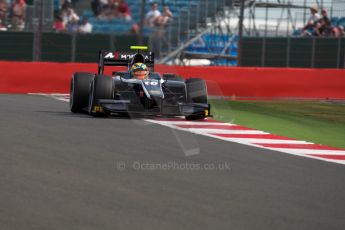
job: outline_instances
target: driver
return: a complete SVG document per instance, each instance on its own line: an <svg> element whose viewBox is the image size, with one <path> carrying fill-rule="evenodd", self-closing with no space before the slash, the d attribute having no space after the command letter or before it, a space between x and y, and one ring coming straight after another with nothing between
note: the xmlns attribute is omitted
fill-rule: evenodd
<svg viewBox="0 0 345 230"><path fill-rule="evenodd" d="M142 80L147 79L149 75L149 71L147 67L144 63L134 63L132 66L130 71L131 75L133 78Z"/></svg>

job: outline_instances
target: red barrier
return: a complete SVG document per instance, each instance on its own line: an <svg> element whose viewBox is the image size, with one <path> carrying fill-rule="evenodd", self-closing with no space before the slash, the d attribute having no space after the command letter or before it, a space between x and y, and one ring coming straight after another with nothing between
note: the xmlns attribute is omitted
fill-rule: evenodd
<svg viewBox="0 0 345 230"><path fill-rule="evenodd" d="M245 68L213 67L193 67L167 66L157 65L156 71L174 73L187 77L199 77L207 80L209 94L215 96L233 96L239 98L243 97L247 98L297 98L314 99L318 98L341 99L345 99L345 70L327 69L293 69L265 68ZM67 93L69 90L69 84L71 77L74 72L97 72L97 64L63 63L41 63L19 62L0 62L1 73L0 82L0 93ZM107 72L108 74L112 71L119 70L119 68L109 68Z"/></svg>

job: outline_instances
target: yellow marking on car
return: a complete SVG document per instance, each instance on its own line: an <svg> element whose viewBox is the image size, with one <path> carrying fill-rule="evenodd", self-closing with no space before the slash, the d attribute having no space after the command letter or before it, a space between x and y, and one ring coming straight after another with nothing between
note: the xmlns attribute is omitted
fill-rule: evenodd
<svg viewBox="0 0 345 230"><path fill-rule="evenodd" d="M130 46L130 49L133 50L148 50L148 47L146 46Z"/></svg>
<svg viewBox="0 0 345 230"><path fill-rule="evenodd" d="M103 108L100 106L94 106L93 111L94 112L103 112Z"/></svg>

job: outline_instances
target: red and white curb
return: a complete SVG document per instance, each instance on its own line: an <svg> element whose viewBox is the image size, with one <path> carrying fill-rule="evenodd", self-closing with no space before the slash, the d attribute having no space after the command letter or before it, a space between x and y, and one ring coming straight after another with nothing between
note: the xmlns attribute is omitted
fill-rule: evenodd
<svg viewBox="0 0 345 230"><path fill-rule="evenodd" d="M182 118L158 119L148 119L147 121L169 127L175 129L192 132L193 133L223 140L261 148L268 149L289 154L321 160L334 163L345 164L345 149L336 148L317 144L276 135L261 131L234 124L226 123L208 119L204 121L187 121Z"/></svg>
<svg viewBox="0 0 345 230"><path fill-rule="evenodd" d="M210 119L207 119L203 121L187 121L183 118L158 118L156 119L145 119L146 121L179 130L186 131L197 134L219 139L226 141L238 143L259 148L267 149L303 157L311 158L334 163L345 164L345 149L336 148L317 144L310 142L303 141L272 134L238 125L234 124L221 122ZM53 94L49 95L45 95L65 102L69 102L69 95L61 94Z"/></svg>

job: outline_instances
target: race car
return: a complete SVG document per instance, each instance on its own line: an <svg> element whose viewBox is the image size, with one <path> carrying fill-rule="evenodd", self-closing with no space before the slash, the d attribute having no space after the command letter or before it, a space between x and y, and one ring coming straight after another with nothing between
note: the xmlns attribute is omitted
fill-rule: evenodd
<svg viewBox="0 0 345 230"><path fill-rule="evenodd" d="M88 113L93 116L125 115L128 116L160 116L164 117L183 116L188 120L196 120L203 119L210 116L210 104L208 104L207 88L204 80L197 78L190 78L186 80L173 74L163 74L163 76L154 71L154 53L147 51L149 47L137 46L132 46L130 50L136 50L136 53L127 53L99 51L98 74L81 72L74 73L71 80L70 89L70 110L74 113ZM129 70L120 72L113 72L111 77L104 75L104 70L105 66L125 66Z"/></svg>

